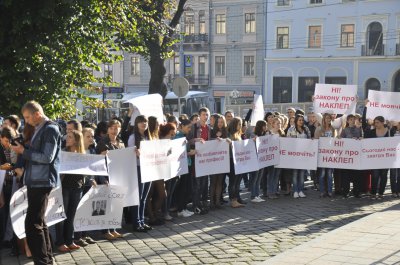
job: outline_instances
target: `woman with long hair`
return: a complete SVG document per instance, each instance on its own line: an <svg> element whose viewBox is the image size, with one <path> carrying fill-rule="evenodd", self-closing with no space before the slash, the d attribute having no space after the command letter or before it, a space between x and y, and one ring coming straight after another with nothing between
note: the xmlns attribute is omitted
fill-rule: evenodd
<svg viewBox="0 0 400 265"><path fill-rule="evenodd" d="M222 195L222 187L223 181L225 174L213 174L215 175L210 175L210 209L220 209L221 207L220 199ZM211 132L210 136L211 140L218 139L226 139L228 135L227 128L227 124L224 116L220 115L218 115L215 120L215 126L213 126Z"/></svg>
<svg viewBox="0 0 400 265"><path fill-rule="evenodd" d="M322 198L326 196L327 195L328 197L332 197L333 172L333 168L319 168L319 183L320 197ZM330 113L324 113L323 115L322 122L321 126L317 127L315 131L314 137L315 139L319 139L321 137L326 137L335 138L336 136L336 131L332 126L332 117ZM327 190L328 191L325 191L325 178L326 176Z"/></svg>
<svg viewBox="0 0 400 265"><path fill-rule="evenodd" d="M141 179L140 156L140 145L141 141L149 140L149 135L147 134L148 126L148 119L144 115L140 115L135 118L133 132L130 136L128 140L128 147L136 147L137 165L138 182L139 192L139 205L130 207L131 217L132 222L134 231L141 232L146 232L152 229L149 225L145 224L144 216L146 204L147 199L151 184L151 182L142 183Z"/></svg>
<svg viewBox="0 0 400 265"><path fill-rule="evenodd" d="M305 126L304 120L304 116L299 114L295 116L294 122L294 126L289 128L289 129L287 133L287 137L297 138L310 139L311 137L310 132L307 126ZM292 172L293 176L292 174L293 197L296 198L305 198L306 196L304 193L304 179L306 171L307 170L299 169L293 169Z"/></svg>
<svg viewBox="0 0 400 265"><path fill-rule="evenodd" d="M242 207L244 206L243 202L240 197L240 185L242 174L235 174L234 166L233 161L233 155L231 151L230 162L229 184L228 189L229 193L229 197L231 201L231 206L234 208ZM240 141L242 140L241 136L242 132L242 119L238 117L234 117L231 121L228 126L228 136L231 141Z"/></svg>
<svg viewBox="0 0 400 265"><path fill-rule="evenodd" d="M57 235L57 240L58 250L61 252L67 252L79 249L80 247L73 242L74 227L73 226L74 217L80 200L82 196L85 178L85 175L65 174L66 175L61 175L63 200L64 207L67 218L62 223L58 223L56 227ZM84 154L85 150L83 142L83 136L81 132L77 130L72 130L67 133L66 142L66 146L64 151Z"/></svg>
<svg viewBox="0 0 400 265"><path fill-rule="evenodd" d="M250 176L250 184L251 198L251 202L261 202L265 201L260 196L260 183L265 171L267 170L267 168L263 168L251 173ZM254 140L258 137L266 135L268 130L267 127L267 122L264 120L258 120L254 128Z"/></svg>

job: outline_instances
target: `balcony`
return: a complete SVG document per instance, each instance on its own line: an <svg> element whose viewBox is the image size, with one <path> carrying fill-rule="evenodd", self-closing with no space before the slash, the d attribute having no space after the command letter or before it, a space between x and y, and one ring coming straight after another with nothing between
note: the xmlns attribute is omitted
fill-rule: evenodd
<svg viewBox="0 0 400 265"><path fill-rule="evenodd" d="M206 34L191 34L189 35L184 35L184 43L201 43L208 42L208 35Z"/></svg>
<svg viewBox="0 0 400 265"><path fill-rule="evenodd" d="M208 85L209 81L209 75L185 75L184 77L187 79L190 85ZM168 83L172 84L173 80L175 77L179 77L179 75L169 75L168 78Z"/></svg>
<svg viewBox="0 0 400 265"><path fill-rule="evenodd" d="M367 49L367 47L366 45L362 45L361 49L361 56L384 56L385 45L383 43L379 48L379 46L375 49Z"/></svg>

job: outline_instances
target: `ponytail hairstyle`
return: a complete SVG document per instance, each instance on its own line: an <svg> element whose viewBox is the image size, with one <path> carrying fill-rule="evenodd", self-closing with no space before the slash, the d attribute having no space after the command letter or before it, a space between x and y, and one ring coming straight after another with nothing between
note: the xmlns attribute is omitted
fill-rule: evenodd
<svg viewBox="0 0 400 265"><path fill-rule="evenodd" d="M168 122L170 123L162 124L159 126L159 138L162 139L167 136L170 132L170 131L175 130L176 132L176 125L174 123Z"/></svg>

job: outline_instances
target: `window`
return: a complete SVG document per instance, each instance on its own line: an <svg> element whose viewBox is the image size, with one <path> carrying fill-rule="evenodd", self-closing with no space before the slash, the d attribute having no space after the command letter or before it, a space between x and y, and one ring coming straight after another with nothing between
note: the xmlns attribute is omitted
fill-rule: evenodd
<svg viewBox="0 0 400 265"><path fill-rule="evenodd" d="M277 30L277 44L276 48L279 49L288 49L289 47L289 28L287 27L278 27Z"/></svg>
<svg viewBox="0 0 400 265"><path fill-rule="evenodd" d="M226 15L224 14L217 14L216 17L216 34L226 34Z"/></svg>
<svg viewBox="0 0 400 265"><path fill-rule="evenodd" d="M185 29L185 33L189 35L195 34L194 33L194 13L192 12L186 12L185 15L184 23Z"/></svg>
<svg viewBox="0 0 400 265"><path fill-rule="evenodd" d="M205 13L202 9L200 12L199 10L199 34L206 34L206 28L205 17Z"/></svg>
<svg viewBox="0 0 400 265"><path fill-rule="evenodd" d="M322 4L322 0L310 0L310 4Z"/></svg>
<svg viewBox="0 0 400 265"><path fill-rule="evenodd" d="M113 65L111 64L105 64L104 67L104 77L112 76L111 77L112 79L113 75Z"/></svg>
<svg viewBox="0 0 400 265"><path fill-rule="evenodd" d="M393 91L396 92L400 92L400 69L396 74L394 78L393 87Z"/></svg>
<svg viewBox="0 0 400 265"><path fill-rule="evenodd" d="M341 25L341 47L354 47L354 24L343 24L345 25Z"/></svg>
<svg viewBox="0 0 400 265"><path fill-rule="evenodd" d="M199 71L198 69L199 73L199 76L203 76L205 75L205 71L206 61L204 56L200 56L199 59L198 65Z"/></svg>
<svg viewBox="0 0 400 265"><path fill-rule="evenodd" d="M174 75L176 76L180 74L180 61L179 57L174 57Z"/></svg>
<svg viewBox="0 0 400 265"><path fill-rule="evenodd" d="M321 26L309 26L309 33L308 48L321 48Z"/></svg>
<svg viewBox="0 0 400 265"><path fill-rule="evenodd" d="M255 33L256 22L255 19L255 13L245 13L245 33Z"/></svg>
<svg viewBox="0 0 400 265"><path fill-rule="evenodd" d="M319 79L318 77L299 77L298 90L298 102L309 102L312 100L312 96L314 95L315 88L315 84L318 83Z"/></svg>
<svg viewBox="0 0 400 265"><path fill-rule="evenodd" d="M215 76L225 76L225 56L215 56Z"/></svg>
<svg viewBox="0 0 400 265"><path fill-rule="evenodd" d="M131 76L139 76L140 74L140 58L138 57L132 57L131 60Z"/></svg>
<svg viewBox="0 0 400 265"><path fill-rule="evenodd" d="M254 76L255 74L254 67L255 69L254 56L244 56L244 76Z"/></svg>
<svg viewBox="0 0 400 265"><path fill-rule="evenodd" d="M273 103L288 103L292 102L292 77L273 77Z"/></svg>
<svg viewBox="0 0 400 265"><path fill-rule="evenodd" d="M341 84L345 85L347 81L347 78L345 77L325 77L325 84Z"/></svg>
<svg viewBox="0 0 400 265"><path fill-rule="evenodd" d="M290 4L290 0L278 0L277 2L277 6L289 6Z"/></svg>
<svg viewBox="0 0 400 265"><path fill-rule="evenodd" d="M370 90L373 90L380 91L381 87L381 85L378 79L374 78L371 78L367 80L366 85L366 94L365 94L367 97L369 89Z"/></svg>
<svg viewBox="0 0 400 265"><path fill-rule="evenodd" d="M377 22L373 22L368 26L367 37L367 55L384 55L383 36L382 27L381 23Z"/></svg>

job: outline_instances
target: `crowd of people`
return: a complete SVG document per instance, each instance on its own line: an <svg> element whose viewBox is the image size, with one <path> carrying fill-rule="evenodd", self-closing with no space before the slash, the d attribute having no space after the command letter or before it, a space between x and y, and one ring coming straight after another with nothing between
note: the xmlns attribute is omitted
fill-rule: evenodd
<svg viewBox="0 0 400 265"><path fill-rule="evenodd" d="M360 198L363 193L374 199L382 199L387 182L388 169L364 170L349 170L329 168L320 168L316 170L288 169L276 168L272 166L244 174L235 174L232 154L230 158L230 172L200 177L195 176L195 143L218 139L224 139L230 143L259 137L270 134L285 137L316 139L324 137L350 138L355 139L400 136L400 124L386 121L381 115L370 121L365 118L366 111L361 115L337 115L330 113L319 114L311 111L307 113L300 109L288 108L287 113L267 112L263 120L257 121L255 126L248 126L250 114L244 120L228 110L223 114L212 114L204 107L190 117L184 114L177 117L166 113L164 122L158 121L156 117L139 115L134 120L134 125L130 124L132 110L124 119L114 118L109 121L102 121L97 124L75 120L54 122L49 120L38 103L32 101L25 104L22 109L25 126L21 129L19 115L11 115L5 118L1 130L0 161L1 169L7 171L0 198L0 238L3 247L13 247L13 254L17 254L18 244L23 246L28 257L32 256L36 264L52 264L52 248L53 244L61 253L77 250L95 242L87 232L74 233L73 222L78 204L83 195L92 187L108 184L108 176L61 175L57 172L60 151L106 155L108 151L128 147L135 147L138 167L139 205L124 208L124 223L131 224L135 232L146 232L175 218L187 218L195 214L206 214L211 210L217 210L229 206L235 208L244 207L247 203L258 203L286 196L296 198L305 198L307 194L304 184L308 177L313 182L312 188L319 191L321 198L336 196ZM189 173L172 179L141 183L140 156L141 142L159 139L174 139L186 136ZM25 224L27 240L18 240L13 233L9 212L9 206L12 194L24 184L28 187L28 207ZM55 225L56 238L51 238L44 220L44 212L50 190L61 183L64 205L67 218L62 222ZM400 169L390 169L391 192L393 197L400 197ZM116 229L98 231L106 240L113 240L123 237ZM248 202L241 197L243 190L242 182L251 195Z"/></svg>

